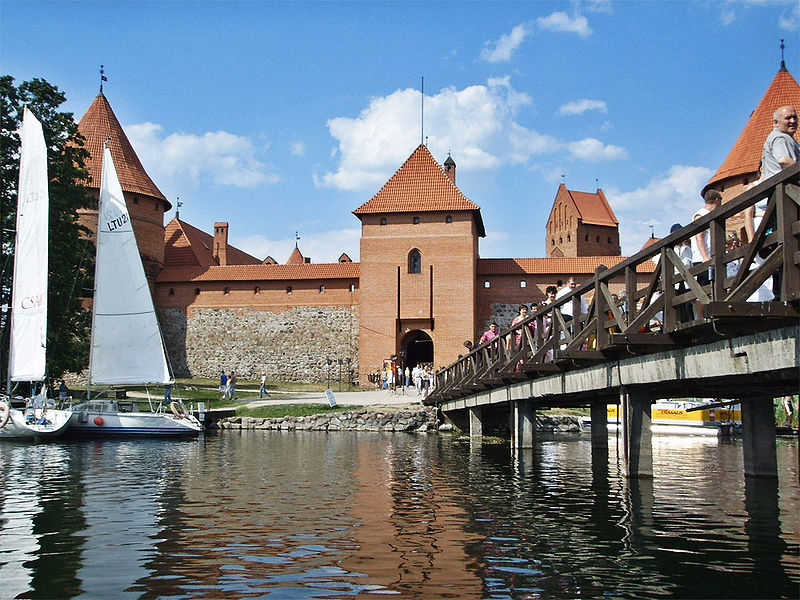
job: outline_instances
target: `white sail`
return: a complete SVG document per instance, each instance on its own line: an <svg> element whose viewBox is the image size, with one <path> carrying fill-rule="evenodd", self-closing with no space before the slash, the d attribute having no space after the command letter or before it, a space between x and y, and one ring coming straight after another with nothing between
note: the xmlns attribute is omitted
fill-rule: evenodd
<svg viewBox="0 0 800 600"><path fill-rule="evenodd" d="M98 231L89 380L93 384L118 384L169 383L171 379L150 290L147 282L126 204L109 148L104 148L98 212Z"/></svg>
<svg viewBox="0 0 800 600"><path fill-rule="evenodd" d="M48 260L48 210L49 206L47 164L47 151L41 124L25 106L21 134L21 148L15 245L10 338L9 377L11 381L42 381L45 374L46 344Z"/></svg>

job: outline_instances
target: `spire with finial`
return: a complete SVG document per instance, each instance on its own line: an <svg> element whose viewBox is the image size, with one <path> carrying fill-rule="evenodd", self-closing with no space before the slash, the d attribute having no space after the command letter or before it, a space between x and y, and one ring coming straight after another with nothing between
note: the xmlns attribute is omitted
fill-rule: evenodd
<svg viewBox="0 0 800 600"><path fill-rule="evenodd" d="M179 211L183 204L180 200L179 197L176 197L176 206L177 206L176 210L176 214L175 218L178 219L179 219Z"/></svg>
<svg viewBox="0 0 800 600"><path fill-rule="evenodd" d="M785 64L784 57L784 51L785 47L784 43L784 39L781 39L780 50L781 48L781 58L780 71L787 71Z"/></svg>
<svg viewBox="0 0 800 600"><path fill-rule="evenodd" d="M300 238L299 233L297 230L295 233L295 237L296 241L295 248L298 249L299 240Z"/></svg>
<svg viewBox="0 0 800 600"><path fill-rule="evenodd" d="M100 65L100 89L99 94L103 96L103 82L107 82L107 78L104 74L104 65Z"/></svg>
<svg viewBox="0 0 800 600"><path fill-rule="evenodd" d="M654 225L649 225L649 226L651 230L651 239L653 239L655 238L654 233Z"/></svg>

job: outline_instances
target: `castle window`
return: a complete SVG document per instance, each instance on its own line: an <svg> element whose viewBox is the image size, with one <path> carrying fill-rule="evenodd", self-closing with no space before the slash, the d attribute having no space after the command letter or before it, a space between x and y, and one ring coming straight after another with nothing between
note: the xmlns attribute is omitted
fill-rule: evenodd
<svg viewBox="0 0 800 600"><path fill-rule="evenodd" d="M452 223L453 219L452 215L447 215L446 218L446 223Z"/></svg>
<svg viewBox="0 0 800 600"><path fill-rule="evenodd" d="M229 287L225 287L223 291L224 294L227 295L230 293L230 289Z"/></svg>
<svg viewBox="0 0 800 600"><path fill-rule="evenodd" d="M134 196L133 199L133 203L137 205L138 205L139 201L138 197Z"/></svg>
<svg viewBox="0 0 800 600"><path fill-rule="evenodd" d="M387 223L387 219L384 217L383 216L380 220L380 224L381 226L385 226Z"/></svg>
<svg viewBox="0 0 800 600"><path fill-rule="evenodd" d="M286 286L286 293L288 294L292 294L292 286Z"/></svg>
<svg viewBox="0 0 800 600"><path fill-rule="evenodd" d="M200 288L195 288L194 290L194 294L195 296L199 296L200 294Z"/></svg>
<svg viewBox="0 0 800 600"><path fill-rule="evenodd" d="M489 280L485 280L487 281L484 281L484 288L489 289L491 286L491 284Z"/></svg>
<svg viewBox="0 0 800 600"><path fill-rule="evenodd" d="M555 242L553 237L551 240L551 245L554 246Z"/></svg>
<svg viewBox="0 0 800 600"><path fill-rule="evenodd" d="M410 252L408 259L408 272L413 274L417 274L421 273L421 255L419 250L415 249Z"/></svg>
<svg viewBox="0 0 800 600"><path fill-rule="evenodd" d="M612 242L612 238L610 237L607 238L609 244L613 243Z"/></svg>
<svg viewBox="0 0 800 600"><path fill-rule="evenodd" d="M596 236L596 242L600 242L600 236Z"/></svg>
<svg viewBox="0 0 800 600"><path fill-rule="evenodd" d="M260 287L256 286L254 288L254 294L256 295L260 293Z"/></svg>
<svg viewBox="0 0 800 600"><path fill-rule="evenodd" d="M572 241L571 240L571 235L568 234L567 239L568 242Z"/></svg>
<svg viewBox="0 0 800 600"><path fill-rule="evenodd" d="M175 295L175 289L173 288L169 288L169 290L168 295L173 296Z"/></svg>
<svg viewBox="0 0 800 600"><path fill-rule="evenodd" d="M587 241L589 241L589 236L587 233L585 236L585 241L589 242Z"/></svg>
<svg viewBox="0 0 800 600"><path fill-rule="evenodd" d="M418 216L414 216L412 220L415 225L419 224L420 220Z"/></svg>
<svg viewBox="0 0 800 600"><path fill-rule="evenodd" d="M563 238L561 237L559 237L559 242L560 244L563 243Z"/></svg>
<svg viewBox="0 0 800 600"><path fill-rule="evenodd" d="M326 285L323 284L319 286L319 293L325 293L326 291Z"/></svg>
<svg viewBox="0 0 800 600"><path fill-rule="evenodd" d="M355 284L350 284L349 289L350 292L354 292L356 287Z"/></svg>
<svg viewBox="0 0 800 600"><path fill-rule="evenodd" d="M527 281L525 280L521 280L520 283L520 288L526 288L527 286Z"/></svg>

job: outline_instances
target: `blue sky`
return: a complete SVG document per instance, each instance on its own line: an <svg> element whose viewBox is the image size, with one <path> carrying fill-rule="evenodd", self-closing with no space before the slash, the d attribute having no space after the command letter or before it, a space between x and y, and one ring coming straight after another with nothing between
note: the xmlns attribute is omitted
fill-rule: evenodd
<svg viewBox="0 0 800 600"><path fill-rule="evenodd" d="M230 222L230 242L262 259L268 254L285 263L299 230L301 251L315 262L333 262L343 251L358 259L360 223L350 212L374 195L421 141L421 77L425 85L424 132L429 148L440 164L452 152L460 189L481 207L487 233L480 246L481 257L544 256L544 226L563 173L568 188L587 192L602 187L618 217L624 254L636 253L651 232L663 237L676 220L685 224L700 203L699 192L724 158L778 69L781 37L786 40L785 63L796 79L800 71L800 6L796 1L636 2L595 1L575 2L17 2L0 3L0 64L18 82L43 77L67 93L66 108L79 119L98 93L100 64L109 78L103 90L150 176L174 205L181 198L181 218L210 233L216 220Z"/></svg>

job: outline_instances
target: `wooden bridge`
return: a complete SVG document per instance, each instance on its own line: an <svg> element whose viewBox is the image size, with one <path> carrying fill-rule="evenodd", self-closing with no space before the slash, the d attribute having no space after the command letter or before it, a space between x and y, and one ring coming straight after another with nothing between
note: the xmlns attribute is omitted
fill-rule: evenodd
<svg viewBox="0 0 800 600"><path fill-rule="evenodd" d="M536 410L557 407L591 407L593 452L608 452L607 404L620 403L627 475L652 477L650 406L655 399L700 396L728 399L741 404L746 475L776 476L773 396L798 393L800 293L800 162L751 189L612 268L599 267L593 277L556 302L537 309L530 316L436 373L436 386L425 402L437 405L455 424L480 436L484 417L495 412L509 414L514 447L530 447ZM751 241L738 248L726 248L726 221L757 206L759 215L767 204ZM710 231L711 261L686 267L674 249L706 230ZM652 262L658 263L647 285L637 284L637 272L653 271ZM591 298L586 314L581 314L581 297ZM760 290L773 300L752 302Z"/></svg>

